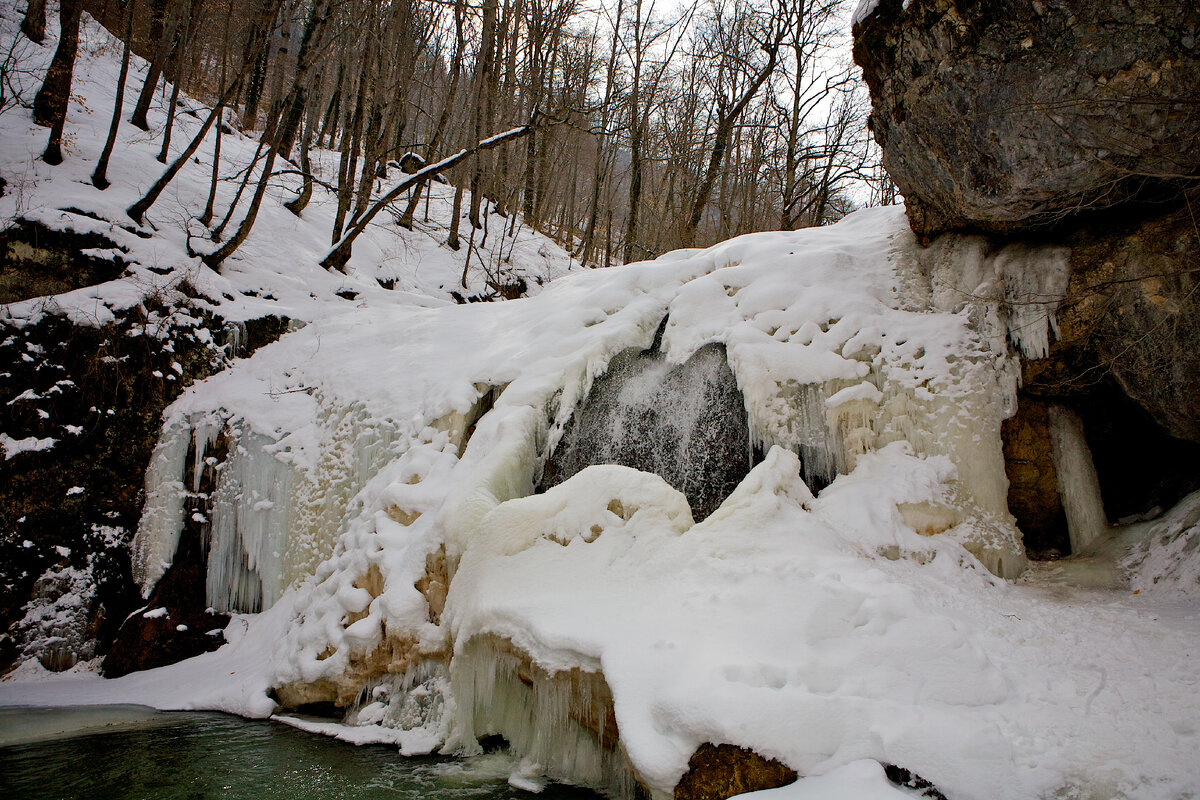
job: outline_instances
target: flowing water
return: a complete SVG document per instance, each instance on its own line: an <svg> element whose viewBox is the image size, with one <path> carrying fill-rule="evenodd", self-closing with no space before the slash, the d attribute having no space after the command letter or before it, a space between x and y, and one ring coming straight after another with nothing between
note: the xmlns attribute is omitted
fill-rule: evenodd
<svg viewBox="0 0 1200 800"><path fill-rule="evenodd" d="M575 411L548 463L538 490L543 491L566 480L590 464L618 464L657 474L687 496L696 522L713 512L746 475L754 462L743 398L726 358L725 348L717 343L704 346L681 365L672 365L663 358L656 345L647 351L629 350L614 357L605 374L597 378L585 400Z"/></svg>
<svg viewBox="0 0 1200 800"><path fill-rule="evenodd" d="M169 798L201 798L305 800L309 798L400 798L406 800L516 800L536 797L506 784L513 760L500 752L462 761L440 757L402 758L394 747L378 745L355 746L274 723L211 713L165 713L134 706L79 709L0 709L0 796L8 800L86 798L154 800ZM585 790L551 784L539 797L548 800L598 800L598 796Z"/></svg>

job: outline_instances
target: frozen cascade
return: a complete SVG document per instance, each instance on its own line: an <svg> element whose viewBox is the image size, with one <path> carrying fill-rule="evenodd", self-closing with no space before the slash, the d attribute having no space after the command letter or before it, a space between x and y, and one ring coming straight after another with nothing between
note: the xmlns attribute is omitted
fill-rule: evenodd
<svg viewBox="0 0 1200 800"><path fill-rule="evenodd" d="M216 469L213 492L207 500L207 554L206 603L219 611L255 612L270 607L290 585L314 572L318 564L328 557L347 516L355 513L350 500L393 457L394 425L369 417L361 407L321 407L314 428L297 436L274 437L256 432L237 419L226 420L221 413L199 414L169 422L162 434L147 474L147 501L134 542L134 575L146 597L171 563L183 527L185 498L198 492L204 468ZM223 435L229 438L228 456L219 464L211 454L214 443ZM184 486L190 465L193 485Z"/></svg>
<svg viewBox="0 0 1200 800"><path fill-rule="evenodd" d="M136 534L132 543L132 569L134 580L141 589L143 598L148 597L152 589L171 564L182 531L185 497L184 474L193 431L186 421L177 421L164 427L153 453L146 474L146 498Z"/></svg>
<svg viewBox="0 0 1200 800"><path fill-rule="evenodd" d="M523 758L510 781L533 788L544 778L587 786L614 798L636 798L634 772L619 744L611 692L597 666L592 670L577 668L550 673L535 664L521 651L498 636L474 636L455 656L452 667L452 684L457 704L457 723L448 748L468 753L479 752L478 738L496 733L505 737L513 753Z"/></svg>
<svg viewBox="0 0 1200 800"><path fill-rule="evenodd" d="M993 339L993 350L1003 352L1005 338L1024 356L1033 359L1045 357L1049 351L1051 335L1058 335L1057 308L1065 296L1070 276L1070 249L1058 246L1010 244L993 253L985 237L949 234L938 238L930 247L917 249L915 259L927 283L917 293L925 296L917 301L922 304L930 304L937 310L957 313L968 307L975 327ZM925 283L910 283L909 289Z"/></svg>
<svg viewBox="0 0 1200 800"><path fill-rule="evenodd" d="M687 496L697 521L714 511L749 471L753 460L744 401L727 362L723 344L705 345L679 366L667 362L655 346L646 351L626 350L613 358L604 374L595 380L586 398L574 412L559 443L547 462L538 492L559 484L588 466L599 464L619 464L659 475Z"/></svg>
<svg viewBox="0 0 1200 800"><path fill-rule="evenodd" d="M289 466L275 457L268 448L274 443L269 437L247 432L237 432L226 460L218 467L216 487L211 497L210 526L206 583L207 603L218 610L256 612L273 604L284 588L284 565L282 557L290 521L288 498L293 478Z"/></svg>
<svg viewBox="0 0 1200 800"><path fill-rule="evenodd" d="M1066 517L1072 553L1079 553L1109 529L1097 473L1085 436L1082 422L1077 415L1065 407L1056 405L1049 408L1049 429L1051 440L1051 454L1058 481L1058 488Z"/></svg>
<svg viewBox="0 0 1200 800"><path fill-rule="evenodd" d="M446 665L441 660L424 660L412 665L402 675L388 674L368 681L355 704L349 709L343 720L344 724L355 726L378 725L403 732L399 743L402 755L428 754L442 746L448 736L456 706L450 692L450 681Z"/></svg>

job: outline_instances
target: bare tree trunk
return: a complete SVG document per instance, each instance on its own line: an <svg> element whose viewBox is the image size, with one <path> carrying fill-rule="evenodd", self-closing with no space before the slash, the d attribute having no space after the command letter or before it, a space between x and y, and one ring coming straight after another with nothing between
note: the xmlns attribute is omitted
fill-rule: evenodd
<svg viewBox="0 0 1200 800"><path fill-rule="evenodd" d="M538 116L525 125L490 137L433 164L428 165L399 183L373 204L370 208L343 236L320 263L327 269L342 269L350 258L353 242L383 208L393 202L412 186L427 180L438 173L455 166L482 150L488 150L528 135L549 121ZM461 199L458 204L456 218L461 215Z"/></svg>
<svg viewBox="0 0 1200 800"><path fill-rule="evenodd" d="M45 36L46 8L46 0L29 0L25 16L22 21L21 28L22 33L32 41L38 44L42 44Z"/></svg>
<svg viewBox="0 0 1200 800"><path fill-rule="evenodd" d="M630 180L628 199L629 204L623 248L623 263L631 263L636 244L642 189L642 150L643 112L641 106L642 61L645 56L643 0L635 0L634 7L635 12L634 29L633 72L629 98Z"/></svg>
<svg viewBox="0 0 1200 800"><path fill-rule="evenodd" d="M358 188L354 198L354 209L350 216L350 225L366 210L376 175L376 163L379 157L379 140L382 123L382 113L376 94L376 87L378 71L377 54L374 47L368 47L368 63L360 98L363 103L362 109L363 115L366 119L366 131L360 135L363 146L363 164L359 179Z"/></svg>
<svg viewBox="0 0 1200 800"><path fill-rule="evenodd" d="M130 121L135 126L143 130L149 130L147 114L162 71L162 62L166 57L165 18L168 0L151 0L150 21L150 37L154 45L154 53L149 65L147 74Z"/></svg>
<svg viewBox="0 0 1200 800"><path fill-rule="evenodd" d="M249 77L246 97L241 118L243 126L253 129L257 126L258 111L266 81L266 75L270 52L269 44L264 47L254 65Z"/></svg>
<svg viewBox="0 0 1200 800"><path fill-rule="evenodd" d="M586 266L592 259L598 221L601 190L606 179L606 139L611 121L610 110L615 79L622 18L624 6L622 0L618 0L605 80L606 85L601 114L600 132L596 137L596 157L594 165L592 190L586 227L580 260Z"/></svg>
<svg viewBox="0 0 1200 800"><path fill-rule="evenodd" d="M313 181L310 160L310 143L312 136L312 122L311 117L304 126L304 133L301 139L300 164L303 180L301 192L296 198L284 204L285 208L299 217L310 201L313 194Z"/></svg>
<svg viewBox="0 0 1200 800"><path fill-rule="evenodd" d="M132 38L132 23L135 11L136 0L125 0L124 24L123 28L124 38L121 63L115 96L113 112L106 141L92 177L93 186L104 191L110 184L106 176L110 158L114 148L123 109L123 102L130 58L130 45Z"/></svg>
<svg viewBox="0 0 1200 800"><path fill-rule="evenodd" d="M730 136L738 120L760 88L774 70L777 61L778 51L787 29L786 25L777 22L774 38L765 46L768 56L768 62L761 67L739 98L732 103L721 96L713 148L702 182L696 196L682 235L682 244L689 247L694 243L695 235L724 159Z"/></svg>
<svg viewBox="0 0 1200 800"><path fill-rule="evenodd" d="M190 43L190 30L191 22L203 0L192 0L183 22L183 29L179 39L174 48L175 52L173 62L174 81L168 107L167 118L163 136L163 143L157 161L165 164L169 150L180 88L183 78L186 51Z"/></svg>
<svg viewBox="0 0 1200 800"><path fill-rule="evenodd" d="M215 242L222 239L225 228L229 223L251 178L254 168L258 163L266 146L265 137L257 144L254 156L245 173L242 177L237 190L221 221L210 233L211 240Z"/></svg>
<svg viewBox="0 0 1200 800"><path fill-rule="evenodd" d="M253 226L272 173L277 151L276 147L268 147L265 162L249 207L245 216L232 237L216 250L202 256L202 261L212 269L218 269L223 261L244 243ZM263 137L266 141L278 132L279 113L275 112L271 117Z"/></svg>
<svg viewBox="0 0 1200 800"><path fill-rule="evenodd" d="M220 100L215 108L217 123L214 136L215 140L209 192L207 197L205 209L200 218L200 223L206 227L210 225L214 215L215 199L220 177L220 158L224 124L223 115L224 106ZM220 85L224 86L226 79L226 61L228 53L226 45L220 53ZM229 17L225 17L223 41L227 44L229 32Z"/></svg>
<svg viewBox="0 0 1200 800"><path fill-rule="evenodd" d="M460 181L456 186L452 204L452 210L450 226L447 242L447 246L456 251L461 247L459 235L459 231L462 213L462 202L464 190Z"/></svg>
<svg viewBox="0 0 1200 800"><path fill-rule="evenodd" d="M268 148L265 162L247 212L233 236L215 251L202 256L202 260L211 268L216 269L246 241L254 225L272 175L274 163L280 151L279 142L294 136L285 126L295 123L287 113L293 105L296 96L303 98L305 82L314 62L312 55L315 42L327 18L329 0L311 7L297 59L296 71L286 97L275 101L262 141L271 143Z"/></svg>
<svg viewBox="0 0 1200 800"><path fill-rule="evenodd" d="M222 124L218 123L216 127L214 151L210 187L205 209L200 218L201 224L207 227L213 220L216 193L219 181L220 154L223 135ZM219 119L224 106L218 106L215 110Z"/></svg>
<svg viewBox="0 0 1200 800"><path fill-rule="evenodd" d="M205 136L220 112L221 105L220 101L209 114L201 128L188 146L172 163L163 174L151 187L144 196L127 209L126 213L138 224L142 224L144 215L174 178L199 146Z"/></svg>
<svg viewBox="0 0 1200 800"><path fill-rule="evenodd" d="M426 150L426 163L432 161L440 146L450 119L460 79L462 58L465 45L464 26L465 0L456 0L455 9L456 48L451 63L449 82L447 93L435 131ZM426 184L418 183L414 190L399 224L411 230L416 206L419 202L422 190Z"/></svg>
<svg viewBox="0 0 1200 800"><path fill-rule="evenodd" d="M63 162L61 143L67 110L74 64L78 46L78 34L83 0L60 0L60 36L57 48L41 88L34 99L33 116L35 123L51 128L50 136L41 160L54 166Z"/></svg>
<svg viewBox="0 0 1200 800"><path fill-rule="evenodd" d="M145 214L198 148L212 125L218 118L224 105L237 95L249 69L259 50L266 45L266 38L261 34L274 18L283 0L260 0L255 18L251 23L251 36L248 41L240 69L232 84L225 89L200 129L189 144L151 187L144 196L127 209L127 214L140 225Z"/></svg>
<svg viewBox="0 0 1200 800"><path fill-rule="evenodd" d="M482 140L484 130L491 130L493 126L492 81L497 14L497 0L484 0L481 50L476 75L475 135L477 141ZM483 195L483 171L482 156L477 156L470 181L471 194L470 221L473 228L481 227L480 212Z"/></svg>
<svg viewBox="0 0 1200 800"><path fill-rule="evenodd" d="M343 75L343 67L339 66L337 82L316 140L319 148L322 141L326 141L327 135L327 149L332 149L337 127L337 118L340 111L340 98Z"/></svg>
<svg viewBox="0 0 1200 800"><path fill-rule="evenodd" d="M341 151L339 164L338 201L335 216L331 243L336 243L341 238L352 195L356 160L354 149L358 146L357 137L354 133L357 124L352 125L349 116L352 112L357 120L360 112L347 106L342 126ZM358 98L361 102L361 94L357 93Z"/></svg>

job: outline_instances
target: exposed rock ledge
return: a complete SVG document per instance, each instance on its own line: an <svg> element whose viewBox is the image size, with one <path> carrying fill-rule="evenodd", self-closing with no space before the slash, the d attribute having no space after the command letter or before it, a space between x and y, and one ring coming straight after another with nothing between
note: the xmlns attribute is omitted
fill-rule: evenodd
<svg viewBox="0 0 1200 800"><path fill-rule="evenodd" d="M1154 0L1098 3L1087 0L881 0L875 11L855 27L855 57L872 92L871 128L883 151L884 165L905 197L912 229L925 238L955 228L1003 234L1053 227L1077 215L1129 202L1163 202L1177 197L1181 185L1194 184L1200 172L1200 104L1195 101L1200 80L1200 4Z"/></svg>

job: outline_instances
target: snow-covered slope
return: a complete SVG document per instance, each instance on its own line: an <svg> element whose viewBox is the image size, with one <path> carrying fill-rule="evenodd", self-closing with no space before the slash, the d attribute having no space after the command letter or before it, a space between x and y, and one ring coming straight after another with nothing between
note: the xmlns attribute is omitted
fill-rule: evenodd
<svg viewBox="0 0 1200 800"><path fill-rule="evenodd" d="M0 176L7 182L0 203L0 219L6 227L29 220L54 230L101 234L116 247L106 253L130 264L122 277L109 283L5 306L2 313L11 320L33 319L43 310L63 312L79 323L102 324L112 318L111 312L178 289L185 282L200 295L192 303L232 322L272 314L304 322L364 305L450 303L452 291L467 296L488 293L488 279L513 282L523 278L531 293L574 266L567 252L526 226L505 227L511 220L491 216L486 242L480 232L462 285L470 227L464 223L462 251L445 247L453 188L436 183L418 210L413 232L401 228L386 214L359 238L346 274L324 270L317 263L329 249L336 199L318 183L309 205L298 218L281 205L299 192L300 180L293 165L279 164L249 240L215 273L187 254L188 245L201 253L215 248L197 221L206 206L216 132L212 132L139 226L124 213L166 168L156 160L167 111L161 93L149 116L151 130L145 133L127 123L148 65L134 55L124 97L126 110L108 172L112 185L102 193L92 185L91 176L108 131L121 54L120 43L85 14L65 131L64 164L52 167L39 160L48 131L33 124L29 108L57 42L57 14L49 13L45 45L37 46L16 31L24 7L7 1L0 6L0 51L14 53L6 74L6 100L20 99L0 112ZM231 129L223 138L215 220L220 220L237 192L241 172L253 161L257 143L253 137ZM199 129L208 107L182 95L172 138L172 159ZM313 165L318 174L336 171L336 153L313 150ZM227 231L231 233L243 215L250 192L245 193ZM387 191L388 181L377 181L376 191ZM389 181L400 180L401 173L393 168Z"/></svg>

